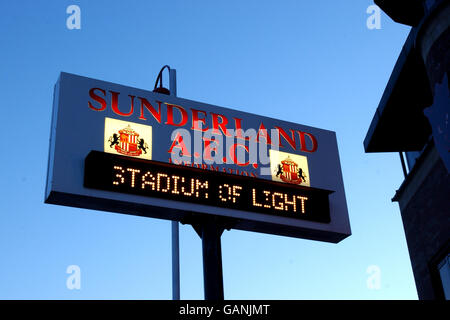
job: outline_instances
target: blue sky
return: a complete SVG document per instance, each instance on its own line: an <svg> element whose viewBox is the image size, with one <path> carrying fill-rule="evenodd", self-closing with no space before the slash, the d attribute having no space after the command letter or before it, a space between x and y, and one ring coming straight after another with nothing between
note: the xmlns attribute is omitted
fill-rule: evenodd
<svg viewBox="0 0 450 320"><path fill-rule="evenodd" d="M0 73L2 133L0 195L0 299L171 299L171 243L170 222L160 220L43 204L54 84L62 71L145 89L152 89L159 69L166 63L177 69L178 96L230 108L336 131L353 236L335 244L239 231L225 231L222 238L225 299L418 299L398 205L390 200L403 180L398 154L364 154L363 140L396 60L410 29L392 22L385 14L381 14L381 29L368 30L366 9L373 1L155 1L21 1L0 2L1 17L0 22ZM181 298L186 299L203 299L201 240L189 225L180 226L181 275ZM68 30L66 8L74 3L81 8L81 30ZM81 272L81 289L69 290L66 286L68 265L79 265ZM380 288L367 287L367 268L374 265L380 270Z"/></svg>

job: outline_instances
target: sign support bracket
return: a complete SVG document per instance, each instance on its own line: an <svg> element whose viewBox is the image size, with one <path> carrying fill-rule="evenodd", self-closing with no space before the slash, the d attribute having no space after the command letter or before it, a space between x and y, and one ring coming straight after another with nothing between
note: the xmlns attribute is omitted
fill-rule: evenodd
<svg viewBox="0 0 450 320"><path fill-rule="evenodd" d="M224 230L228 228L223 225L214 217L208 217L193 225L195 230L202 240L203 269L204 287L204 292L205 300L212 301L224 301L223 277L221 243L221 236Z"/></svg>

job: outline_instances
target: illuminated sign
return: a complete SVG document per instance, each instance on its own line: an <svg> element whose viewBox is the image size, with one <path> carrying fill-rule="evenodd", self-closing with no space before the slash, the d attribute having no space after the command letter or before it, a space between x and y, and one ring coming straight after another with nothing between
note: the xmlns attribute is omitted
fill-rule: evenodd
<svg viewBox="0 0 450 320"><path fill-rule="evenodd" d="M310 186L310 181L307 157L299 155L288 153L283 152L275 150L269 150L271 170L272 174L272 180L282 182L298 185L306 186Z"/></svg>
<svg viewBox="0 0 450 320"><path fill-rule="evenodd" d="M85 163L85 175L84 186L91 188L187 202L267 214L284 216L296 219L303 219L326 223L330 222L328 196L330 191L291 185L259 179L234 175L153 161L140 160L93 151L87 157Z"/></svg>
<svg viewBox="0 0 450 320"><path fill-rule="evenodd" d="M47 181L45 195L46 203L192 223L206 216L212 216L225 221L234 229L332 242L336 243L349 236L351 232L337 142L336 134L331 131L236 110L62 72L55 86L51 127ZM271 110L287 107L293 111L292 118L297 117L300 106L283 104L286 99L281 94Z"/></svg>
<svg viewBox="0 0 450 320"><path fill-rule="evenodd" d="M104 152L141 158L151 160L152 158L152 127L147 125L139 124L121 120L105 117L104 144Z"/></svg>

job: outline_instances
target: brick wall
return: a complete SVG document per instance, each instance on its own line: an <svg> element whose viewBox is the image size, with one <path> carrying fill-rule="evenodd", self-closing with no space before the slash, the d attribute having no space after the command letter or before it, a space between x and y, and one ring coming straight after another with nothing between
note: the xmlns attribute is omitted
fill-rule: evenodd
<svg viewBox="0 0 450 320"><path fill-rule="evenodd" d="M450 176L444 166L443 162L439 159L435 164L428 174L409 201L404 207L401 213L404 227L411 261L418 293L419 299L431 299L442 298L439 294L441 288L437 288L435 283L433 287L432 271L429 266L438 253L447 245L450 237Z"/></svg>

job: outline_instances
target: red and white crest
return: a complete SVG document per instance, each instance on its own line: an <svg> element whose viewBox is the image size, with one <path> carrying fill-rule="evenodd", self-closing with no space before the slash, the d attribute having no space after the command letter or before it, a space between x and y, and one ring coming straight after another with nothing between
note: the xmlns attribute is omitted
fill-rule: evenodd
<svg viewBox="0 0 450 320"><path fill-rule="evenodd" d="M123 155L133 157L137 157L151 160L151 155L152 135L151 126L109 118L105 117L104 152Z"/></svg>
<svg viewBox="0 0 450 320"><path fill-rule="evenodd" d="M142 154L142 150L138 148L139 138L139 134L136 132L129 125L125 128L124 128L118 132L120 141L119 143L115 145L115 150L119 153L124 155L133 156L139 156Z"/></svg>
<svg viewBox="0 0 450 320"><path fill-rule="evenodd" d="M294 184L297 184L306 186L310 186L309 173L307 157L300 155L282 152L277 150L272 150L272 148L269 152L270 156L270 164L272 175L272 180L277 181Z"/></svg>
<svg viewBox="0 0 450 320"><path fill-rule="evenodd" d="M282 168L282 172L279 178L285 182L296 184L300 184L302 181L302 177L299 176L299 168L297 163L292 160L289 157L284 160L281 161Z"/></svg>

